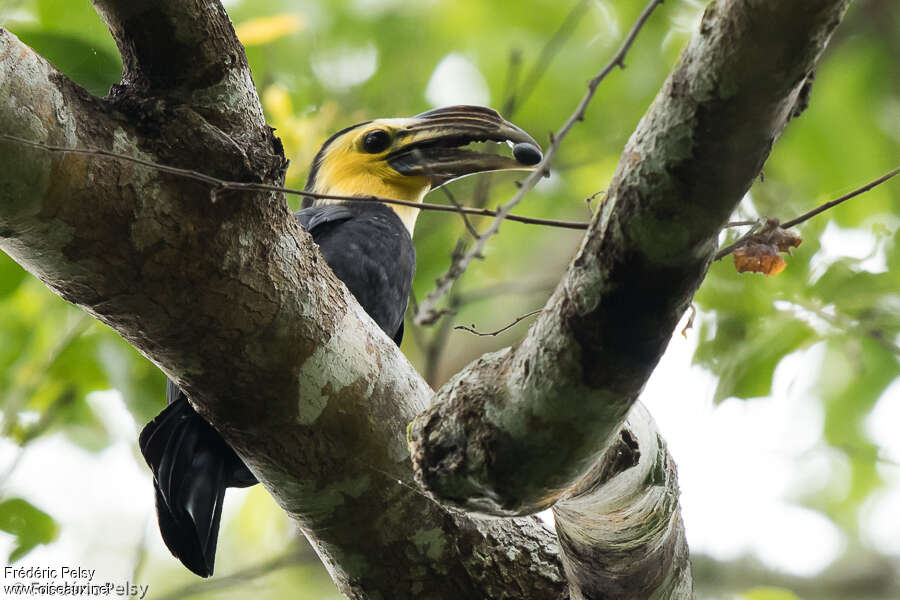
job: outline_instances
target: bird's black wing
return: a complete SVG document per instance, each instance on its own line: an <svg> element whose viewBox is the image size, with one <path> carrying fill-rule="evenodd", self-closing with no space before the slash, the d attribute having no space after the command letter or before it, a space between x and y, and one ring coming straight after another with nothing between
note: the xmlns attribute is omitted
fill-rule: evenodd
<svg viewBox="0 0 900 600"><path fill-rule="evenodd" d="M411 236L395 212L383 204L359 201L340 204L310 207L297 212L296 217L301 224L308 223L307 227L329 267L341 279L363 308L384 331L397 342L402 338L403 316L405 312L415 269L415 251Z"/></svg>
<svg viewBox="0 0 900 600"><path fill-rule="evenodd" d="M213 428L195 412L184 393L171 380L167 380L167 407L154 419L143 428L139 438L140 449L153 474L158 521L163 539L170 551L195 573L203 577L212 576L224 494L227 487L245 487L256 483L256 479L236 454Z"/></svg>
<svg viewBox="0 0 900 600"><path fill-rule="evenodd" d="M182 392L169 380L167 390L171 403L152 421L145 426L139 438L140 449L153 473L158 521L163 539L170 551L192 571L205 578L213 573L217 537L225 488L225 472L229 454L235 454L210 426L193 409ZM173 399L172 388L176 390Z"/></svg>

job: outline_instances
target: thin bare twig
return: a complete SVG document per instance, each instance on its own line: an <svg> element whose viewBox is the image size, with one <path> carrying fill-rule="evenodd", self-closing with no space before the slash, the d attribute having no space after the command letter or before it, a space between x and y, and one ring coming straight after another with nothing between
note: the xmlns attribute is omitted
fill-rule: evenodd
<svg viewBox="0 0 900 600"><path fill-rule="evenodd" d="M477 238L479 234L472 224L465 212L460 209L464 208L458 202L450 190L445 186L441 188L441 189L450 202L458 211L467 230L472 236L473 238Z"/></svg>
<svg viewBox="0 0 900 600"><path fill-rule="evenodd" d="M750 225L750 229L734 242L720 249L714 257L715 262L720 260L744 245L762 227L775 226L785 229L798 225L850 199L860 195L886 182L900 173L900 166L856 189L833 200L827 202L791 220L779 224L777 220L764 218L752 221L740 221L727 223L725 227L732 227Z"/></svg>
<svg viewBox="0 0 900 600"><path fill-rule="evenodd" d="M537 60L526 77L526 95L520 100L524 101L550 65L561 47L574 31L580 14L587 5L586 0L579 0L569 13L559 28L544 45ZM514 49L510 54L508 71L502 113L510 119L522 103L515 97L520 88L519 84L521 64L521 53ZM426 380L433 384L436 377L438 363L449 339L451 328L449 321L446 321L432 337L426 348ZM457 309L469 301L451 293L449 303L450 309L432 310L430 314L431 318L426 322L418 322L415 317L420 314L417 302L413 310L412 326L421 336L422 325L431 325L442 317L455 313ZM472 205L483 210L489 198L494 179L491 173L486 173L477 180L472 198ZM466 216L462 215L468 232L476 241L480 235ZM464 241L460 236L451 259L451 264L456 263L462 255L458 251ZM453 195L446 189L442 187L453 205L458 206Z"/></svg>
<svg viewBox="0 0 900 600"><path fill-rule="evenodd" d="M714 261L718 261L732 253L736 249L741 247L755 234L756 234L766 221L765 219L760 219L760 220L753 222L751 228L742 235L734 242L720 249L714 257Z"/></svg>
<svg viewBox="0 0 900 600"><path fill-rule="evenodd" d="M592 203L598 196L606 194L606 190L600 190L596 192L585 198L585 202L589 213L592 215L594 214L594 210L592 206Z"/></svg>
<svg viewBox="0 0 900 600"><path fill-rule="evenodd" d="M427 343L423 328L412 322L412 317L415 313L418 307L418 302L414 289L411 289L408 302L404 316L405 329L409 332L417 347L421 349L425 348ZM404 339L407 337L404 334Z"/></svg>
<svg viewBox="0 0 900 600"><path fill-rule="evenodd" d="M350 201L377 202L412 207L424 210L461 213L467 215L497 217L498 213L490 209L424 203L374 196L355 196L319 193L261 183L228 181L211 176L197 171L170 166L127 155L99 149L59 147L0 133L0 140L21 144L51 152L67 153L98 156L135 163L162 172L198 181L210 185L210 198L214 202L226 191L266 191L308 197L318 199L332 199ZM522 223L570 229L587 229L590 223L526 217L518 215L505 215L506 219Z"/></svg>
<svg viewBox="0 0 900 600"><path fill-rule="evenodd" d="M785 229L799 224L843 202L870 190L879 185L887 181L900 173L900 166L884 175L834 200L827 202L812 210L782 224L781 227Z"/></svg>
<svg viewBox="0 0 900 600"><path fill-rule="evenodd" d="M443 320L440 328L426 340L425 328L411 320L418 311L418 302L414 291L411 291L407 313L409 320L409 328L418 346L424 355L424 365L422 370L423 376L430 386L436 389L438 385L437 376L440 361L447 344L451 323L449 319ZM447 313L451 313L455 311L457 299L457 294L453 293L449 297Z"/></svg>
<svg viewBox="0 0 900 600"><path fill-rule="evenodd" d="M269 191L270 185L224 181L217 178L197 171L165 165L136 157L102 149L69 147L57 146L6 134L0 134L0 140L24 145L49 152L98 156L134 163L156 170L205 183L218 190L225 189L241 189L257 191Z"/></svg>
<svg viewBox="0 0 900 600"><path fill-rule="evenodd" d="M553 61L559 50L573 33L582 13L587 6L586 0L580 0L573 7L559 28L544 45L537 60L525 78L525 94L518 98L521 63L521 53L515 50L510 53L508 74L504 93L503 114L510 119L526 99ZM425 363L424 374L430 385L437 385L438 368L452 330L452 324L449 319L445 319L431 337L426 345L419 345L425 350ZM422 330L424 325L432 324L444 316L455 314L460 307L469 302L480 299L471 294L461 295L451 291L447 309L432 310L430 314L431 318L427 323L416 321L416 316L420 314L418 304L412 307L411 326L418 341L424 338ZM489 198L492 185L495 180L490 172L478 179L471 202L477 207L483 209ZM480 235L466 216L462 215L468 232L477 240ZM454 205L455 200L446 188L443 188ZM451 263L455 263L458 259L456 252L451 259ZM464 241L460 236L456 248Z"/></svg>
<svg viewBox="0 0 900 600"><path fill-rule="evenodd" d="M478 336L496 336L510 329L522 321L539 313L543 312L544 308L541 308L517 317L514 321L501 328L491 332L480 332L475 329L476 325L474 323L470 326L457 325L452 329L456 330L463 330Z"/></svg>
<svg viewBox="0 0 900 600"><path fill-rule="evenodd" d="M414 320L417 324L432 324L437 320L436 313L437 302L449 291L455 281L466 270L473 259L482 254L487 241L498 232L501 224L511 211L537 183L543 177L549 174L549 167L562 142L577 122L583 121L586 110L594 95L598 86L615 67L625 68L624 58L645 23L654 9L661 4L664 0L651 0L643 10L618 50L606 66L592 79L588 82L588 88L573 112L559 130L551 136L551 142L542 160L522 183L518 191L509 202L499 207L494 221L478 238L471 249L458 261L453 262L446 273L437 280L437 287L424 299Z"/></svg>
<svg viewBox="0 0 900 600"><path fill-rule="evenodd" d="M454 289L448 297L446 314L456 314L461 306L480 302L501 296L510 295L549 294L555 287L556 281L505 282L487 286L469 291L460 292ZM426 342L423 327L410 322L410 329L415 337L417 346L422 349L425 357L423 371L423 375L428 383L435 388L443 382L438 380L440 364L453 327L453 320L444 318ZM412 316L418 312L418 304L415 296L411 295L408 315Z"/></svg>
<svg viewBox="0 0 900 600"><path fill-rule="evenodd" d="M429 384L433 386L437 389L439 383L438 378L441 361L446 350L452 328L452 319L443 319L430 340L426 348L424 375ZM448 298L448 313L453 314L458 310L462 303L458 295L453 291Z"/></svg>

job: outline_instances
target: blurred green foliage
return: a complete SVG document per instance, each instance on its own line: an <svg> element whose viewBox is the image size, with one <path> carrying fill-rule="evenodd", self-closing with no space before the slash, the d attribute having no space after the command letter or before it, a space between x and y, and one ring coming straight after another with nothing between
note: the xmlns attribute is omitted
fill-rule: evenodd
<svg viewBox="0 0 900 600"><path fill-rule="evenodd" d="M801 598L789 590L779 588L767 587L758 587L747 591L742 595L742 600L802 600Z"/></svg>
<svg viewBox="0 0 900 600"><path fill-rule="evenodd" d="M507 116L542 141L565 120L582 94L585 82L605 63L642 7L642 2L524 0L517 3L471 0L407 2L396 0L235 0L225 3L241 35L268 118L283 140L291 163L287 185L302 187L311 157L330 132L368 118L412 115L431 107L425 93L436 67L453 54L482 73L490 105L514 107ZM768 396L775 369L787 355L824 342L826 350L816 373L825 420L823 437L851 465L851 484L844 493L805 500L827 514L855 541L859 508L881 485L878 447L867 436L862 423L887 387L900 376L897 345L900 335L900 187L893 181L798 227L804 240L779 276L738 275L728 259L714 264L695 301L699 311L695 361L719 377L714 400ZM880 175L900 162L900 11L892 0L855 3L817 71L810 109L788 127L739 212L788 219ZM164 403L164 378L156 369L108 328L85 318L0 253L0 394L3 436L20 446L59 432L81 447L98 452L111 441L103 421L86 399L90 391L120 389L138 427L152 417ZM676 60L704 7L697 1L667 2L650 20L627 59L628 70L613 73L602 85L585 119L563 144L551 178L529 195L517 212L536 216L585 220L591 215L585 199L605 188L623 146ZM473 265L456 287L457 312L452 321L494 330L542 304L578 245L580 233L508 223L488 247L487 259ZM121 64L111 38L87 0L0 0L0 21L92 93L102 95L118 80ZM526 329L524 323L493 339L439 328L407 331L403 351L438 384L481 353L516 342ZM282 513L255 489L223 538L220 565L238 564L247 547L280 548L290 540ZM417 227L418 268L414 294L423 298L446 267L457 239L466 239L463 223L453 214L424 213ZM0 503L0 529L17 536L12 561L56 536L53 519L21 498L9 498ZM267 577L264 597L323 597L336 595L321 569L306 565ZM493 206L514 194L514 173L453 183L452 194L467 205L487 189L484 204ZM827 226L863 240L868 256L833 256L842 246L823 247ZM754 600L797 598L786 590L759 587L743 595ZM575 6L579 12L557 47L546 45ZM460 80L458 101L472 100L471 86ZM534 69L548 50L553 50L547 70Z"/></svg>
<svg viewBox="0 0 900 600"><path fill-rule="evenodd" d="M49 543L57 537L58 528L52 517L23 499L19 498L12 498L0 502L0 530L14 535L16 539L16 545L9 557L9 562L13 562L24 556L33 548L39 544Z"/></svg>

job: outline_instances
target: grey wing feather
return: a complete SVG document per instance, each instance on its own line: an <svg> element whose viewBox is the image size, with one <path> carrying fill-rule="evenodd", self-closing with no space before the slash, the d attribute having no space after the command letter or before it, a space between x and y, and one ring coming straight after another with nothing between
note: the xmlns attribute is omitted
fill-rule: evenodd
<svg viewBox="0 0 900 600"><path fill-rule="evenodd" d="M311 231L320 225L352 218L354 214L350 209L343 205L322 205L301 209L295 213L295 217L301 226L307 231Z"/></svg>

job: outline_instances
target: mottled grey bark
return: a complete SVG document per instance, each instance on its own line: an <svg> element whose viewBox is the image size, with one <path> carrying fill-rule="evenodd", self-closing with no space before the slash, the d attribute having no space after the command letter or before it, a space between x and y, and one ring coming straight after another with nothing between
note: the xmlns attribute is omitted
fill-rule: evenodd
<svg viewBox="0 0 900 600"><path fill-rule="evenodd" d="M433 392L324 265L309 237L298 228L281 196L230 191L213 204L204 185L130 163L85 155L55 154L0 141L0 247L64 297L113 327L180 385L308 535L343 593L352 598L566 598L571 580L573 597L689 598L690 572L677 503L675 470L649 418L638 409L623 431L620 426L706 268L717 230L758 170L845 2L770 2L717 3L624 154L608 200L547 310L519 348L484 357L438 393L442 402L414 425L413 437L421 478L437 495L468 508L507 515L527 513L554 503L566 564L564 573L556 537L532 518L481 520L439 505L415 488L405 426L425 408ZM125 76L106 99L93 98L0 28L0 132L54 145L101 148L241 181L280 183L285 165L280 145L265 125L242 49L222 8L212 1L94 0L124 54Z"/></svg>
<svg viewBox="0 0 900 600"><path fill-rule="evenodd" d="M564 494L553 508L565 569L574 598L690 598L692 590L691 564L678 502L679 492L675 465L647 410L637 402L608 452L579 483Z"/></svg>
<svg viewBox="0 0 900 600"><path fill-rule="evenodd" d="M700 28L627 145L604 202L571 265L540 317L519 346L481 357L437 392L435 404L410 428L418 477L435 496L459 506L498 515L530 513L549 506L582 478L616 437L619 428L666 347L673 330L703 278L715 250L722 227L759 172L775 140L795 108L798 95L844 10L847 0L763 1L726 0L709 5Z"/></svg>
<svg viewBox="0 0 900 600"><path fill-rule="evenodd" d="M642 597L672 581L673 570L682 568L685 544L675 501L641 528L622 527L617 538L569 505L590 502L599 509L610 490L578 483L597 471L598 456L608 462L621 435L620 427L664 351L673 330L702 280L714 253L721 228L760 171L779 133L807 99L806 82L845 10L847 0L724 0L712 3L680 61L627 144L603 204L571 265L540 317L519 346L479 358L438 391L433 405L410 426L410 438L417 481L443 502L474 511L503 516L527 514L554 505L564 550L569 532L599 527L593 534L584 533L580 549L563 557L574 589L591 598L648 584ZM569 492L575 484L598 499L583 500ZM656 528L656 540L645 537L654 524L666 523L678 529ZM639 494L626 512L638 510L647 497ZM653 554L653 546L665 537L672 545ZM642 567L636 569L634 546L641 546Z"/></svg>
<svg viewBox="0 0 900 600"><path fill-rule="evenodd" d="M432 391L332 274L279 195L223 192L213 204L206 186L131 163L95 156L52 153L0 140L0 247L57 292L114 328L188 391L197 407L246 460L260 480L304 530L341 589L350 598L566 598L568 594L554 534L534 519L479 521L441 507L415 488L405 438L406 425L425 407ZM126 67L125 80L105 99L93 98L6 31L0 29L0 133L58 146L101 148L236 180L281 183L285 163L280 146L264 122L243 54L225 14L216 2L104 2L97 3L118 39ZM166 48L211 34L224 37L228 51L194 53L190 68L170 81L162 74L175 59ZM151 47L135 53L133 34Z"/></svg>

